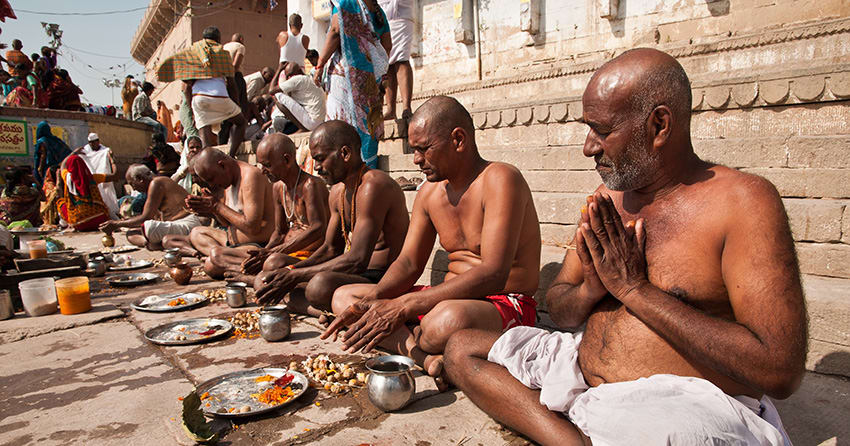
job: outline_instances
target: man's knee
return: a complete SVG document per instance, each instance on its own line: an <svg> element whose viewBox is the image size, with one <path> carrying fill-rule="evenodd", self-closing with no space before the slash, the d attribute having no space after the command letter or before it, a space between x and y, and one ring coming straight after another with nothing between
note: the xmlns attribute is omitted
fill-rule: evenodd
<svg viewBox="0 0 850 446"><path fill-rule="evenodd" d="M445 345L444 352L444 366L447 372L451 373L452 369L460 368L469 363L469 358L475 356L474 351L472 347L475 343L475 330L459 330L451 335Z"/></svg>
<svg viewBox="0 0 850 446"><path fill-rule="evenodd" d="M429 353L438 353L443 351L450 337L458 331L467 328L474 326L474 318L461 304L449 301L444 301L437 304L421 321L421 335L419 340L420 348Z"/></svg>
<svg viewBox="0 0 850 446"><path fill-rule="evenodd" d="M215 246L210 250L210 254L207 260L214 266L222 267L224 265L222 257L223 257L225 248L220 246Z"/></svg>
<svg viewBox="0 0 850 446"><path fill-rule="evenodd" d="M333 291L331 302L331 307L334 313L339 314L346 309L352 304L360 298L353 293L357 288L357 286L342 286Z"/></svg>
<svg viewBox="0 0 850 446"><path fill-rule="evenodd" d="M204 261L204 270L207 275L213 279L220 280L224 278L224 270L214 264L212 260L212 255Z"/></svg>
<svg viewBox="0 0 850 446"><path fill-rule="evenodd" d="M305 296L309 303L317 308L330 308L334 290L335 281L332 280L331 274L324 272L322 272L315 275L308 283L305 289Z"/></svg>
<svg viewBox="0 0 850 446"><path fill-rule="evenodd" d="M278 253L270 254L263 265L263 271L271 271L279 269L285 267L287 264L286 259L286 255Z"/></svg>

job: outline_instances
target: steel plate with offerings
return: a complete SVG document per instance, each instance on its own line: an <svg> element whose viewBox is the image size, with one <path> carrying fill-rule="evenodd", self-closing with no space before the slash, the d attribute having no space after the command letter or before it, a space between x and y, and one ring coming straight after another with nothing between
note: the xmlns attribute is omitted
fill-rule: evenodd
<svg viewBox="0 0 850 446"><path fill-rule="evenodd" d="M129 274L125 274L108 277L106 280L111 286L126 287L130 287L142 285L154 282L160 276L154 273L131 273Z"/></svg>
<svg viewBox="0 0 850 446"><path fill-rule="evenodd" d="M283 368L262 368L231 373L214 378L197 386L196 391L201 399L201 408L206 414L227 417L247 417L273 411L292 402L305 392L309 384L308 379L302 374L296 371Z"/></svg>
<svg viewBox="0 0 850 446"><path fill-rule="evenodd" d="M152 266L154 264L150 261L146 260L136 260L128 259L128 261L124 263L118 264L117 263L109 266L109 271L127 271L145 268Z"/></svg>
<svg viewBox="0 0 850 446"><path fill-rule="evenodd" d="M153 343L161 345L187 345L208 342L223 337L230 333L233 328L232 324L224 320L211 318L194 318L181 321L171 322L152 328L145 333L145 338Z"/></svg>
<svg viewBox="0 0 850 446"><path fill-rule="evenodd" d="M131 308L141 311L156 312L169 312L185 310L199 306L209 300L209 298L197 293L171 293L173 294L154 295L141 298L130 304Z"/></svg>
<svg viewBox="0 0 850 446"><path fill-rule="evenodd" d="M119 254L124 253L131 252L141 249L137 246L131 245L121 245L123 246L118 246L110 248L101 248L98 252L102 254Z"/></svg>

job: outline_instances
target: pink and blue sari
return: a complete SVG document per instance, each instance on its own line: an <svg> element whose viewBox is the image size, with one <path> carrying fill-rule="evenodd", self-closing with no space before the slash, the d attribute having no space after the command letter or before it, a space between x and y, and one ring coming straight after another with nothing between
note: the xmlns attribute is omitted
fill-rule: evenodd
<svg viewBox="0 0 850 446"><path fill-rule="evenodd" d="M364 162L373 169L377 167L378 140L383 136L383 122L382 115L383 95L381 89L381 82L388 69L388 56L380 41L380 36L390 29L384 12L379 8L374 12L370 12L362 0L334 0L334 12L337 16L340 30L340 48L332 56L323 75L324 88L328 92L327 107L327 120L339 119L348 122L356 128L361 140L361 155Z"/></svg>

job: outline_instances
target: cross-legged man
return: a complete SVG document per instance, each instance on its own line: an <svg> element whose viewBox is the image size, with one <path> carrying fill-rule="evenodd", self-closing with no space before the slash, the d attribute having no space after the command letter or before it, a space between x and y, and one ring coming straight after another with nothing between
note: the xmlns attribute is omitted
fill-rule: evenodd
<svg viewBox="0 0 850 446"><path fill-rule="evenodd" d="M323 243L327 228L330 212L328 206L328 187L322 179L306 173L298 165L295 158L296 153L294 143L285 135L276 133L265 136L257 148L257 161L263 173L272 183L274 199L275 227L270 239L264 248L246 251L239 248L222 248L213 250L210 260L213 265L226 271L227 275L252 283L269 257L273 256L273 261L276 265L283 266L296 263L309 257Z"/></svg>
<svg viewBox="0 0 850 446"><path fill-rule="evenodd" d="M414 160L428 181L417 194L409 230L401 253L378 284L350 285L337 290L333 298L333 310L338 317L322 336L327 337L348 325L348 330L342 337L346 349L368 351L377 344L413 358L444 388L441 355L450 336L462 328L476 328L496 335L514 326L535 325L537 305L532 296L538 288L541 245L539 224L530 189L519 170L507 164L484 160L477 151L472 118L464 107L452 97L438 96L424 103L410 119L409 143L414 152ZM438 235L443 249L448 252L448 272L443 283L432 287L414 285L424 269Z"/></svg>
<svg viewBox="0 0 850 446"><path fill-rule="evenodd" d="M316 315L321 310L330 310L333 293L340 286L352 283L377 283L401 250L408 227L409 219L404 195L397 183L383 171L369 169L360 157L360 139L354 127L343 121L333 120L321 124L311 133L310 144L311 155L317 166L317 173L333 185L329 196L330 217L324 243L306 260L287 265L288 260L274 254L266 260L263 273L257 276L254 286L259 303L279 302L289 292L289 305L292 310ZM306 290L295 287L306 283Z"/></svg>
<svg viewBox="0 0 850 446"><path fill-rule="evenodd" d="M583 154L594 159L603 183L587 201L575 238L575 249L567 251L561 272L545 296L551 317L561 328L586 328L576 333L548 331L530 327L516 327L501 335L481 330L460 331L450 339L445 354L448 377L483 411L538 443L548 445L624 444L713 444L790 445L769 397L786 398L797 389L805 368L807 321L796 257L783 204L774 186L762 178L700 160L693 152L690 133L691 89L686 73L673 57L651 48L628 51L603 66L592 77L583 95L583 122L589 126Z"/></svg>

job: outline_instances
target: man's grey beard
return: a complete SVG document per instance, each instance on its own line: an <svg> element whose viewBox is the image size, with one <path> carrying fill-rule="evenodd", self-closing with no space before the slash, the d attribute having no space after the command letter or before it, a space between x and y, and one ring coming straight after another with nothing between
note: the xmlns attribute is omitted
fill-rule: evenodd
<svg viewBox="0 0 850 446"><path fill-rule="evenodd" d="M661 159L660 154L641 153L640 143L642 139L638 136L631 139L622 156L616 163L612 160L603 156L607 165L612 166L610 171L599 171L600 177L607 188L611 190L623 191L634 190L644 186L649 182L659 168Z"/></svg>

